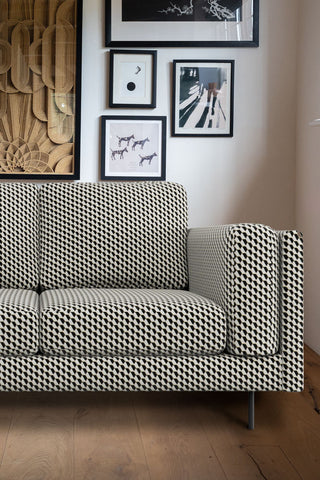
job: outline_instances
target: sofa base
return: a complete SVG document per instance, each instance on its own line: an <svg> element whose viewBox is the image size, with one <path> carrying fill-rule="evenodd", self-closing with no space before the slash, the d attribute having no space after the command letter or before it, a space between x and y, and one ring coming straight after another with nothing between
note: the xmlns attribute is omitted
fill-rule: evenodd
<svg viewBox="0 0 320 480"><path fill-rule="evenodd" d="M268 357L239 357L232 355L223 354L214 356L162 356L72 357L45 356L41 355L18 357L0 357L0 391L249 391L277 391L281 390L294 391L302 391L303 385L298 384L289 389L283 383L283 359L280 354Z"/></svg>

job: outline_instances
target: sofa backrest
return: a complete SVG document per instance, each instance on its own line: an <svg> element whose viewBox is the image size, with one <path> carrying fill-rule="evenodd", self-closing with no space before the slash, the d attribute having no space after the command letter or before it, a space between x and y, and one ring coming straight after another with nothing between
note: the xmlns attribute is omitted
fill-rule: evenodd
<svg viewBox="0 0 320 480"><path fill-rule="evenodd" d="M137 183L121 182L113 183L104 183L48 184L40 188L40 284L42 289L85 287L128 288L165 288L182 289L187 286L186 240L187 236L187 208L186 195L182 186L168 182L145 182Z"/></svg>
<svg viewBox="0 0 320 480"><path fill-rule="evenodd" d="M38 264L39 250L38 246L39 238L39 207L38 188L34 185L30 184L6 183L0 183L0 288L11 288L34 289L38 288L39 278L39 271Z"/></svg>

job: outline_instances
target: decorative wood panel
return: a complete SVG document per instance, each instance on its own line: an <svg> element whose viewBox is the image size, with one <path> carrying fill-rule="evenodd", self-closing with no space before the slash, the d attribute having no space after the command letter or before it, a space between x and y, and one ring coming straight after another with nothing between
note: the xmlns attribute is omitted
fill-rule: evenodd
<svg viewBox="0 0 320 480"><path fill-rule="evenodd" d="M82 1L72 0L0 0L0 178L30 178L79 179L80 114L81 74L81 35Z"/></svg>

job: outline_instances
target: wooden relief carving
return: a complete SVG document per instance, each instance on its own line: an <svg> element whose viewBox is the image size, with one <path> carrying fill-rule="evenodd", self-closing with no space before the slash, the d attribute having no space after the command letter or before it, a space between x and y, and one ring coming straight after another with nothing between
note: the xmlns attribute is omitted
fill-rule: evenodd
<svg viewBox="0 0 320 480"><path fill-rule="evenodd" d="M0 0L0 178L45 178L68 179L79 178L79 153L80 131L79 133L81 42L81 2L74 0Z"/></svg>

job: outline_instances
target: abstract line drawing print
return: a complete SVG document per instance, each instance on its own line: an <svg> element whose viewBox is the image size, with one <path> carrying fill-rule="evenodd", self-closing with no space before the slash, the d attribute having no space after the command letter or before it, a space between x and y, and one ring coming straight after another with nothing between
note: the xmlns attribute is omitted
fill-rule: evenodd
<svg viewBox="0 0 320 480"><path fill-rule="evenodd" d="M126 143L126 146L129 147L130 141L135 138L133 133L132 135L124 137L121 137L117 135L118 141L118 146L121 147L122 143L122 142Z"/></svg>
<svg viewBox="0 0 320 480"><path fill-rule="evenodd" d="M159 144L160 140L159 131L159 127L155 124L149 123L145 124L136 122L128 123L115 122L110 125L110 151L109 149L110 161L109 166L110 172L115 172L119 171L126 172L136 172L141 170L141 167L149 173L156 173L159 169Z"/></svg>
<svg viewBox="0 0 320 480"><path fill-rule="evenodd" d="M138 145L142 151L143 150L146 143L146 142L150 142L150 140L147 136L145 139L141 140L137 140L133 142L132 146L132 150L136 150L135 149Z"/></svg>
<svg viewBox="0 0 320 480"><path fill-rule="evenodd" d="M111 148L111 158L112 160L116 160L117 156L121 159L124 159L124 156L125 152L128 153L128 150L126 146L124 149L120 150L112 150Z"/></svg>
<svg viewBox="0 0 320 480"><path fill-rule="evenodd" d="M148 163L150 166L153 159L153 158L158 156L157 153L154 152L153 154L146 156L139 155L139 156L141 160L139 162L139 166L143 166L143 164L145 161L148 162Z"/></svg>
<svg viewBox="0 0 320 480"><path fill-rule="evenodd" d="M205 129L225 129L227 120L226 110L228 93L227 76L227 69L219 67L182 67L180 71L180 88L179 111L179 127Z"/></svg>

